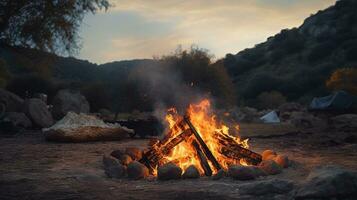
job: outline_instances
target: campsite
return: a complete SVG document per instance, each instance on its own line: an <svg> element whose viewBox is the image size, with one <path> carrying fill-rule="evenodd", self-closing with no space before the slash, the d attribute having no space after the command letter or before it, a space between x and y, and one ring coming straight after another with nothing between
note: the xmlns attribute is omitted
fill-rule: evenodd
<svg viewBox="0 0 357 200"><path fill-rule="evenodd" d="M72 200L109 199L290 199L302 200L337 199L357 200L357 28L357 0L321 0L301 1L249 0L177 1L75 0L67 1L45 0L24 1L18 0L5 0L0 3L0 200L30 199Z"/></svg>

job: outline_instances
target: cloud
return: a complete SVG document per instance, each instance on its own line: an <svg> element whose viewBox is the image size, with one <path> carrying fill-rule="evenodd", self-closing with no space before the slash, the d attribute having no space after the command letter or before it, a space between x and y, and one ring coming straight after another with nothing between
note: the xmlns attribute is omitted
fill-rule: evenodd
<svg viewBox="0 0 357 200"><path fill-rule="evenodd" d="M312 13L325 8L333 4L336 0L197 0L193 1L173 0L111 0L114 5L109 12L87 17L85 21L87 25L82 29L84 47L80 56L96 62L105 62L115 60L135 58L149 58L155 55L162 55L171 52L180 44L187 47L192 43L211 50L218 58L223 56L227 53L236 53L245 48L251 47L283 29L298 26Z"/></svg>

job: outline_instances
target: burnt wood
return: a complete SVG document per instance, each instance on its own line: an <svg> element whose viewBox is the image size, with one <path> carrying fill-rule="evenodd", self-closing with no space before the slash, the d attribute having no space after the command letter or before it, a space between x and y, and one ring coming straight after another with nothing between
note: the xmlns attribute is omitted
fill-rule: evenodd
<svg viewBox="0 0 357 200"><path fill-rule="evenodd" d="M262 161L262 157L261 155L243 147L232 138L226 135L222 134L218 134L217 136L219 141L222 145L221 153L227 157L238 160L240 159L244 159L248 164L257 165Z"/></svg>
<svg viewBox="0 0 357 200"><path fill-rule="evenodd" d="M206 176L210 176L212 175L212 171L206 158L204 153L202 151L199 145L196 140L193 140L192 144L196 151L198 157L200 161L200 164L204 171Z"/></svg>
<svg viewBox="0 0 357 200"><path fill-rule="evenodd" d="M191 122L188 116L185 116L184 119L188 126L189 126L198 142L201 147L201 148L205 154L208 160L211 161L212 165L214 166L217 171L221 169L222 168L221 166L216 159L206 144L203 140L200 135L195 128Z"/></svg>
<svg viewBox="0 0 357 200"><path fill-rule="evenodd" d="M148 167L151 172L158 166L160 161L162 160L164 156L169 155L169 154L174 147L183 141L188 139L192 134L192 130L187 129L164 145L153 145L148 152L145 153L142 158L142 159L138 161L144 164Z"/></svg>

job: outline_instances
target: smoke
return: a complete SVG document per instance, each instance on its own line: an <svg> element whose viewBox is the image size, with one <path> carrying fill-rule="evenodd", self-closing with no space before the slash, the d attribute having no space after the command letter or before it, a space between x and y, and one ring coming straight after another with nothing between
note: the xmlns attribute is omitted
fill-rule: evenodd
<svg viewBox="0 0 357 200"><path fill-rule="evenodd" d="M134 80L139 84L141 92L146 93L152 101L154 108L154 115L159 119L163 119L165 115L168 108L175 107L182 115L190 103L199 101L201 99L209 96L199 90L193 83L185 82L180 71L171 64L163 61L159 61L155 64L147 65L138 67L131 75Z"/></svg>

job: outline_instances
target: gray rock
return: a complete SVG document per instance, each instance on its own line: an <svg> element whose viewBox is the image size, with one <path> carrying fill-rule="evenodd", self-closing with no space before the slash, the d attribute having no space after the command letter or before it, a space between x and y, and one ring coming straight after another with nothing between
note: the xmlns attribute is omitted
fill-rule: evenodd
<svg viewBox="0 0 357 200"><path fill-rule="evenodd" d="M269 180L257 181L249 183L243 184L239 187L239 190L241 194L245 194L257 196L265 195L278 194L284 194L289 192L293 190L294 186L293 182L285 180L275 179L271 179Z"/></svg>
<svg viewBox="0 0 357 200"><path fill-rule="evenodd" d="M187 179L193 178L191 179L197 178L201 177L200 176L199 170L193 165L190 165L185 171L183 175L183 178L189 178Z"/></svg>
<svg viewBox="0 0 357 200"><path fill-rule="evenodd" d="M0 88L0 103L1 103L5 104L6 108L6 112L21 112L22 110L22 106L24 102L24 100L15 94L8 91Z"/></svg>
<svg viewBox="0 0 357 200"><path fill-rule="evenodd" d="M108 177L113 178L121 178L125 177L126 171L125 167L119 163L119 161L115 158L111 156L105 155L103 157L103 162L105 173Z"/></svg>
<svg viewBox="0 0 357 200"><path fill-rule="evenodd" d="M265 174L259 168L252 166L251 166L232 165L228 168L228 175L233 178L237 180L252 180L260 176L262 176Z"/></svg>
<svg viewBox="0 0 357 200"><path fill-rule="evenodd" d="M158 168L158 179L161 180L165 180L180 179L182 174L182 169L174 164L172 163L168 163L163 165L159 167Z"/></svg>
<svg viewBox="0 0 357 200"><path fill-rule="evenodd" d="M220 169L217 173L212 176L212 179L215 180L219 180L225 177L226 177L226 171L222 169Z"/></svg>
<svg viewBox="0 0 357 200"><path fill-rule="evenodd" d="M296 199L356 199L357 195L357 176L356 172L349 171L336 166L322 166L324 167L319 167L312 170L306 180L298 191L297 190Z"/></svg>
<svg viewBox="0 0 357 200"><path fill-rule="evenodd" d="M125 154L129 155L133 160L140 160L142 157L142 150L138 148L134 147L129 147L125 149Z"/></svg>
<svg viewBox="0 0 357 200"><path fill-rule="evenodd" d="M265 160L260 163L258 167L262 170L267 174L271 175L275 175L281 173L282 171L282 167L279 166L275 161L271 160Z"/></svg>
<svg viewBox="0 0 357 200"><path fill-rule="evenodd" d="M112 151L110 155L118 159L118 161L121 157L121 156L125 154L123 151L118 149L119 150L116 150Z"/></svg>
<svg viewBox="0 0 357 200"><path fill-rule="evenodd" d="M6 113L4 120L12 122L13 125L18 127L29 128L32 126L32 122L31 121L24 113L13 112L10 112Z"/></svg>
<svg viewBox="0 0 357 200"><path fill-rule="evenodd" d="M115 150L113 151L112 151L110 155L118 159L120 163L126 166L134 160L131 157L120 150Z"/></svg>
<svg viewBox="0 0 357 200"><path fill-rule="evenodd" d="M149 171L147 167L141 163L136 161L134 161L130 163L127 168L128 177L131 179L137 180L140 179L145 178L149 176Z"/></svg>
<svg viewBox="0 0 357 200"><path fill-rule="evenodd" d="M59 119L63 117L70 111L77 113L77 114L82 113L89 113L90 109L89 103L86 99L79 91L75 90L64 89L59 91L58 91L53 100L53 106L52 113L55 119Z"/></svg>
<svg viewBox="0 0 357 200"><path fill-rule="evenodd" d="M47 106L42 100L34 98L32 98L25 101L24 106L26 115L30 118L34 125L35 125L42 128L46 128L51 126L54 122L54 121L51 114L48 109Z"/></svg>

